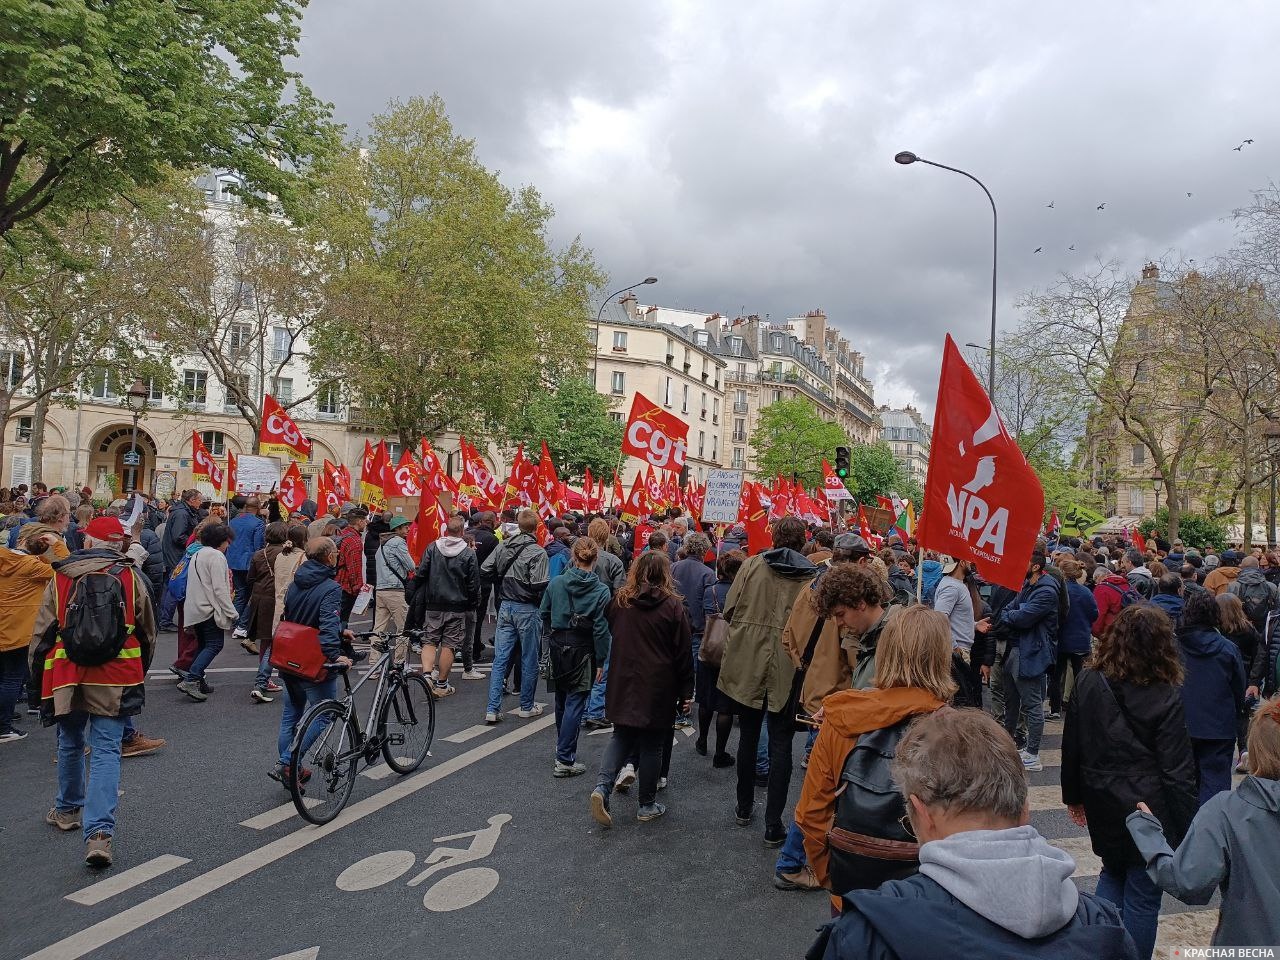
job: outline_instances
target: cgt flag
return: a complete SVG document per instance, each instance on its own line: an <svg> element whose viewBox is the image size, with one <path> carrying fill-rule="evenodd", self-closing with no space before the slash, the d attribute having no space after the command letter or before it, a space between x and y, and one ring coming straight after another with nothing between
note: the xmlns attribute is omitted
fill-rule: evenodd
<svg viewBox="0 0 1280 960"><path fill-rule="evenodd" d="M639 458L657 469L677 472L684 467L687 447L688 425L672 414L666 413L638 392L634 399L622 445L622 452Z"/></svg>
<svg viewBox="0 0 1280 960"><path fill-rule="evenodd" d="M293 461L305 462L310 459L312 445L272 395L268 394L264 396L259 442L260 451L265 455L277 454L289 456Z"/></svg>
<svg viewBox="0 0 1280 960"><path fill-rule="evenodd" d="M919 546L972 561L985 581L1020 590L1043 519L1044 497L1040 482L1005 427L988 396L948 335L945 342L924 504L916 534Z"/></svg>
<svg viewBox="0 0 1280 960"><path fill-rule="evenodd" d="M192 438L193 451L192 456L192 471L195 478L205 480L212 484L216 491L222 488L224 476L222 470L214 462L198 431L193 431Z"/></svg>
<svg viewBox="0 0 1280 960"><path fill-rule="evenodd" d="M844 483L835 473L827 460L823 457L822 464L824 479L824 493L828 501L852 500L853 496Z"/></svg>
<svg viewBox="0 0 1280 960"><path fill-rule="evenodd" d="M291 462L280 483L277 493L277 500L291 515L301 508L308 495L305 483L296 462Z"/></svg>
<svg viewBox="0 0 1280 960"><path fill-rule="evenodd" d="M238 492L238 465L237 458L233 451L227 450L227 457L228 464L226 474L226 486L224 494L224 499L228 501Z"/></svg>

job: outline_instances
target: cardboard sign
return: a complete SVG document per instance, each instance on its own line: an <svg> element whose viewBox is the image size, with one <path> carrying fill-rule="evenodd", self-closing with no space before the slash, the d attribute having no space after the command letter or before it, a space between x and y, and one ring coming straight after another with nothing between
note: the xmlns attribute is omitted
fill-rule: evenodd
<svg viewBox="0 0 1280 960"><path fill-rule="evenodd" d="M707 473L705 498L702 505L701 518L704 523L737 523L743 482L743 470L711 469Z"/></svg>
<svg viewBox="0 0 1280 960"><path fill-rule="evenodd" d="M237 458L238 472L237 482L239 492L248 493L267 493L279 486L281 475L279 460L274 457L251 455L243 455Z"/></svg>

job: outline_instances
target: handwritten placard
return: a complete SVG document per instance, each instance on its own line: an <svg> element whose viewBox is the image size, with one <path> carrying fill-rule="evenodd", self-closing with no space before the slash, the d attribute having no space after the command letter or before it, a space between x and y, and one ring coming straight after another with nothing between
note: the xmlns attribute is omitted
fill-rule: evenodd
<svg viewBox="0 0 1280 960"><path fill-rule="evenodd" d="M734 470L713 469L708 471L706 481L706 496L702 507L701 520L705 523L734 523L738 520L740 498L743 482L743 470Z"/></svg>

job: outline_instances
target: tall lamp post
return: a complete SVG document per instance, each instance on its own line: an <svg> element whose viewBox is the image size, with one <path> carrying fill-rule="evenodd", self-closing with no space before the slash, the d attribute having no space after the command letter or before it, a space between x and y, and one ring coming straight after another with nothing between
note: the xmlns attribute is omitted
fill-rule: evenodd
<svg viewBox="0 0 1280 960"><path fill-rule="evenodd" d="M1269 418L1267 424L1262 428L1270 460L1269 504L1267 528L1268 545L1269 549L1277 544L1276 512L1277 508L1277 459L1280 455L1280 422Z"/></svg>
<svg viewBox="0 0 1280 960"><path fill-rule="evenodd" d="M593 362L593 388L599 389L595 382L597 377L599 351L600 349L598 341L599 331L603 310L614 298L639 286L658 283L658 277L650 276L641 281L622 288L609 295L601 304L598 310L595 326L595 338Z"/></svg>
<svg viewBox="0 0 1280 960"><path fill-rule="evenodd" d="M137 436L139 419L146 407L150 392L147 386L138 377L129 388L126 395L126 404L132 415L132 432L131 445L127 461L130 479L127 492L133 492L137 490L140 459L137 448Z"/></svg>
<svg viewBox="0 0 1280 960"><path fill-rule="evenodd" d="M1164 479L1160 473L1154 473L1151 478L1153 485L1155 500L1155 513L1158 513L1161 487L1163 485Z"/></svg>
<svg viewBox="0 0 1280 960"><path fill-rule="evenodd" d="M997 262L998 258L998 216L995 202L989 190L977 177L963 170L925 159L909 151L903 151L896 154L894 159L898 164L907 165L919 162L957 173L975 182L983 191L990 203L993 215L993 246L991 312L988 383L988 391L994 403L995 383L996 333Z"/></svg>

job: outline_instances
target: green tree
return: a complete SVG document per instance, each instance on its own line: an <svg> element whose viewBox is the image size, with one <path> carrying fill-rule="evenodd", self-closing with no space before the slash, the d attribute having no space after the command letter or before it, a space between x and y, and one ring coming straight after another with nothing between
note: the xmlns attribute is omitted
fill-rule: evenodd
<svg viewBox="0 0 1280 960"><path fill-rule="evenodd" d="M1178 537L1189 546L1200 548L1207 546L1222 548L1226 542L1227 528L1223 519L1199 513L1184 513L1180 515ZM1138 528L1145 538L1158 532L1167 537L1169 528L1169 514L1167 508L1162 506L1153 517L1146 518L1139 523Z"/></svg>
<svg viewBox="0 0 1280 960"><path fill-rule="evenodd" d="M619 463L623 430L622 424L609 417L611 399L595 391L590 381L579 376L563 382L556 390L539 394L518 413L509 434L511 443L523 443L527 454L536 460L544 439L558 470L572 480L582 480L588 467L596 478L609 478Z"/></svg>
<svg viewBox="0 0 1280 960"><path fill-rule="evenodd" d="M43 230L45 221L59 222L69 211L100 208L133 188L162 181L168 167L208 166L235 170L247 180L249 203L269 194L287 202L292 194L293 174L335 139L327 105L319 102L286 63L296 56L304 0L190 0L180 3L158 3L153 0L57 0L9 0L0 17L0 49L4 50L0 82L0 237L22 224Z"/></svg>
<svg viewBox="0 0 1280 960"><path fill-rule="evenodd" d="M552 211L530 186L513 193L476 160L473 142L455 135L440 97L393 103L387 113L372 118L368 142L354 142L317 177L307 216L317 248L328 253L326 307L311 336L311 365L317 376L342 380L367 427L408 444L451 428L473 435L505 435L519 413L547 389L583 371L591 294L605 279L579 241L555 250L546 236Z"/></svg>
<svg viewBox="0 0 1280 960"><path fill-rule="evenodd" d="M763 409L751 438L756 454L758 469L763 478L771 479L778 475L788 479L796 472L805 487L821 486L823 482L822 458L832 459L836 447L850 443L840 425L822 419L811 401L798 398L773 403Z"/></svg>
<svg viewBox="0 0 1280 960"><path fill-rule="evenodd" d="M898 492L900 496L908 498L906 491L914 487L918 490L918 485L912 484L905 477L901 466L895 458L889 445L882 440L870 445L863 444L851 446L850 455L850 475L846 480L846 485L859 503L871 506L877 505L877 495ZM914 501L919 512L920 499Z"/></svg>

